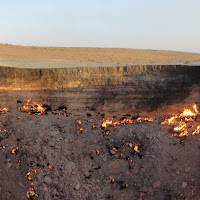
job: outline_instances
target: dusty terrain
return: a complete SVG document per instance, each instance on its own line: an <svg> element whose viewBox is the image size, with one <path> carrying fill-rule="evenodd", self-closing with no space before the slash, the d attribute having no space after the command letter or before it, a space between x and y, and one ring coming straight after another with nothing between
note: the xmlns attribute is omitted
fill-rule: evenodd
<svg viewBox="0 0 200 200"><path fill-rule="evenodd" d="M170 51L150 50L127 49L97 48L78 48L44 47L34 47L22 46L6 45L0 44L0 66L7 66L25 68L52 68L75 67L89 67L110 66L133 65L145 65L149 64L153 65L164 64L200 64L200 54Z"/></svg>
<svg viewBox="0 0 200 200"><path fill-rule="evenodd" d="M1 177L0 190L1 200L10 200L35 199L57 200L80 199L95 199L102 200L107 199L116 200L120 200L124 199L129 200L135 199L162 200L194 199L198 200L200 198L199 165L199 145L200 137L199 133L185 137L176 137L172 136L173 132L170 126L161 123L168 117L164 115L166 107L162 107L154 113L148 113L148 118L144 120L145 115L141 115L138 113L128 113L124 116L118 112L118 116L114 116L113 122L122 122L115 126L112 124L103 125L104 119L108 119L103 111L88 107L78 113L75 109L62 107L52 110L48 107L48 111L37 112L28 110L23 110L23 105L27 103L19 101L10 106L8 111L2 111L0 116L1 124L0 149L0 173ZM183 110L182 104L173 105L173 108L179 115ZM200 115L196 112L195 119L192 123L195 127L200 123ZM188 108L193 112L192 104L188 104ZM123 119L127 120L122 123Z"/></svg>
<svg viewBox="0 0 200 200"><path fill-rule="evenodd" d="M0 118L0 200L23 200L28 199L37 200L162 200L200 200L200 181L199 173L200 151L200 68L198 64L200 55L180 52L120 49L66 48L25 47L8 45L0 45ZM157 63L166 63L162 65Z"/></svg>

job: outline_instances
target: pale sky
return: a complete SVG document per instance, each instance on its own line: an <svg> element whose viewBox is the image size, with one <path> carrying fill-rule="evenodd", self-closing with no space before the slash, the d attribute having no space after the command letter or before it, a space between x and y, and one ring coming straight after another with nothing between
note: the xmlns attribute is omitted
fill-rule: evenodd
<svg viewBox="0 0 200 200"><path fill-rule="evenodd" d="M108 47L146 49L155 49L174 50L196 52L200 53L200 0L0 0L0 43L17 44L21 45L42 46L82 47Z"/></svg>

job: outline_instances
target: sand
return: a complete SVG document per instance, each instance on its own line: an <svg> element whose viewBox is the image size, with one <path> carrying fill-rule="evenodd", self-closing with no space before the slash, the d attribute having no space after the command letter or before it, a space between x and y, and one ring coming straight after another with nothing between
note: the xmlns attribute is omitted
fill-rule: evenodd
<svg viewBox="0 0 200 200"><path fill-rule="evenodd" d="M0 44L0 66L20 67L27 68L54 68L73 67L108 66L130 65L147 64L190 64L196 65L200 64L200 54L194 53L179 52L173 51L150 50L146 50L115 48L74 48L52 47L42 47L20 46L8 45Z"/></svg>

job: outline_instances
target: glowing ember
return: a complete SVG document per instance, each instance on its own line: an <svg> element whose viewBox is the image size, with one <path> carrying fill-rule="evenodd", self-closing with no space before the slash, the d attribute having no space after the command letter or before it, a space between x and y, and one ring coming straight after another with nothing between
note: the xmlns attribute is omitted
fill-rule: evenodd
<svg viewBox="0 0 200 200"><path fill-rule="evenodd" d="M49 163L48 168L51 169L52 169L52 167Z"/></svg>
<svg viewBox="0 0 200 200"><path fill-rule="evenodd" d="M181 137L188 136L191 132L191 135L195 135L200 133L200 126L197 126L192 132L192 127L195 127L196 125L195 121L198 114L198 111L197 106L195 103L193 106L193 110L191 109L185 108L181 114L177 115L175 115L167 119L166 119L161 123L162 125L165 124L169 125L173 127L173 132L176 132L172 135Z"/></svg>
<svg viewBox="0 0 200 200"><path fill-rule="evenodd" d="M34 197L38 197L38 196L35 192L34 188L29 188L29 190L27 192L27 198L30 198L36 196Z"/></svg>
<svg viewBox="0 0 200 200"><path fill-rule="evenodd" d="M131 143L133 142L129 143L129 147L133 148L131 147L133 147L133 143Z"/></svg>
<svg viewBox="0 0 200 200"><path fill-rule="evenodd" d="M117 151L117 150L114 146L112 149L113 151Z"/></svg>
<svg viewBox="0 0 200 200"><path fill-rule="evenodd" d="M108 131L107 129L105 132L104 130L104 135L108 136L110 133L109 129Z"/></svg>
<svg viewBox="0 0 200 200"><path fill-rule="evenodd" d="M200 134L200 125L198 125L196 129L192 132L192 135Z"/></svg>
<svg viewBox="0 0 200 200"><path fill-rule="evenodd" d="M15 147L11 149L11 153L14 155L16 155L16 153L19 148L17 146L15 149Z"/></svg>
<svg viewBox="0 0 200 200"><path fill-rule="evenodd" d="M80 126L82 123L82 121L81 120L77 120L77 122Z"/></svg>
<svg viewBox="0 0 200 200"><path fill-rule="evenodd" d="M35 185L31 176L31 173L35 173L35 174L40 171L42 171L42 169L32 169L26 173L26 177L31 187L28 189L27 193L27 197L31 199L34 197L38 197L38 196L34 188L32 187Z"/></svg>
<svg viewBox="0 0 200 200"><path fill-rule="evenodd" d="M8 108L4 107L0 107L0 113L3 113L8 112Z"/></svg>
<svg viewBox="0 0 200 200"><path fill-rule="evenodd" d="M102 126L102 127L106 128L108 125L112 125L113 123L113 119L105 119L107 120L103 119Z"/></svg>
<svg viewBox="0 0 200 200"><path fill-rule="evenodd" d="M96 150L96 154L99 155L100 153L100 151L98 150Z"/></svg>
<svg viewBox="0 0 200 200"><path fill-rule="evenodd" d="M115 181L115 179L111 176L108 177L111 179L111 183L114 183Z"/></svg>
<svg viewBox="0 0 200 200"><path fill-rule="evenodd" d="M113 118L109 118L111 119L103 119L103 121L101 125L103 128L108 128L106 127L113 125L111 126L116 127L120 125L132 124L134 121L133 119L128 118L124 118L119 121L114 121ZM143 121L152 122L153 120L153 118L142 118L140 117L136 119L136 122L145 122Z"/></svg>
<svg viewBox="0 0 200 200"><path fill-rule="evenodd" d="M138 122L145 122L143 121L152 122L153 120L153 118L146 118L148 117L144 118L142 118L140 117L135 120Z"/></svg>
<svg viewBox="0 0 200 200"><path fill-rule="evenodd" d="M7 145L9 144L1 146L2 149L6 149L10 150L10 151L13 155L17 155L16 154L19 149L19 148L14 145Z"/></svg>
<svg viewBox="0 0 200 200"><path fill-rule="evenodd" d="M131 124L132 122L133 124L133 120L128 118L124 118L120 123L125 125L127 123Z"/></svg>
<svg viewBox="0 0 200 200"><path fill-rule="evenodd" d="M134 151L138 153L140 152L139 147L140 146L136 145L134 147Z"/></svg>
<svg viewBox="0 0 200 200"><path fill-rule="evenodd" d="M46 110L45 106L44 108L42 104L35 102L31 101L31 99L28 99L26 103L21 107L20 108L19 107L20 111L27 112L29 114L36 115L40 115L45 114Z"/></svg>

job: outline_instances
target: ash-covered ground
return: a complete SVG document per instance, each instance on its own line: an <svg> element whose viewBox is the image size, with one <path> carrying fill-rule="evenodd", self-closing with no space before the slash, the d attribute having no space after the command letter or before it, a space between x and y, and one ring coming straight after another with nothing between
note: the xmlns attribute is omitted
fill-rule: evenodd
<svg viewBox="0 0 200 200"><path fill-rule="evenodd" d="M78 113L74 113L73 109L62 107L52 111L48 106L46 111L36 112L26 110L19 101L15 106L8 107L8 111L2 110L0 117L0 161L0 200L23 200L27 199L52 200L142 200L200 200L200 135L196 134L185 137L172 137L173 130L171 126L161 124L165 119L163 115L151 116L153 120L143 119L147 116L140 116L132 112L121 116L120 113L105 125L103 125L105 114L103 111L97 111L88 107ZM200 117L198 113L195 116L195 123L200 125ZM112 125L114 121L120 122L116 126ZM123 123L123 119L130 119ZM139 121L139 116L143 118Z"/></svg>

